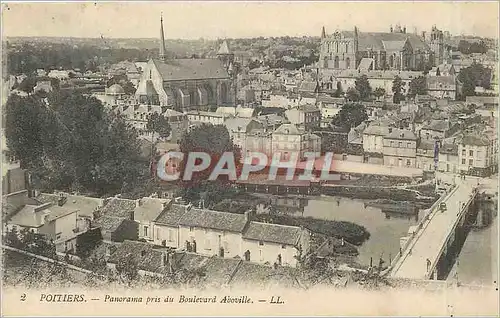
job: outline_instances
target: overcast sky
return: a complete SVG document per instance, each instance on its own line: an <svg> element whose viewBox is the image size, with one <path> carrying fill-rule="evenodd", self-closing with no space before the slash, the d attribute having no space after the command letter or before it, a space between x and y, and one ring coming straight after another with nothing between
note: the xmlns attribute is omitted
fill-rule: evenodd
<svg viewBox="0 0 500 318"><path fill-rule="evenodd" d="M119 3L115 2L99 3L4 3L2 9L2 31L4 36L44 36L103 37L123 38L158 37L160 13L163 12L166 38L177 38L194 39L202 37L211 39L227 37L231 38L263 36L300 35L320 35L321 27L325 26L328 33L333 33L336 29L351 30L356 26L362 31L389 31L389 25L399 23L407 26L407 32L429 30L433 24L443 30L449 30L453 35L462 34L498 37L499 6L497 1L465 2L329 2L213 2L137 2Z"/></svg>

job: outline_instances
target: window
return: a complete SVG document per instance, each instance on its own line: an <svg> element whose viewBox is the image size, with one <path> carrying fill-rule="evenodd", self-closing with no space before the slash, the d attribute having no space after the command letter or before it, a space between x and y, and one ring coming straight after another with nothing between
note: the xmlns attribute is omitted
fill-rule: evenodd
<svg viewBox="0 0 500 318"><path fill-rule="evenodd" d="M464 149L462 149L462 156L466 156L466 150Z"/></svg>
<svg viewBox="0 0 500 318"><path fill-rule="evenodd" d="M402 142L399 142L398 145L399 148L402 148Z"/></svg>
<svg viewBox="0 0 500 318"><path fill-rule="evenodd" d="M473 159L469 159L469 166L473 166Z"/></svg>
<svg viewBox="0 0 500 318"><path fill-rule="evenodd" d="M462 164L466 164L466 159L462 159Z"/></svg>
<svg viewBox="0 0 500 318"><path fill-rule="evenodd" d="M474 151L472 150L469 151L469 156L471 156L472 157L474 153Z"/></svg>
<svg viewBox="0 0 500 318"><path fill-rule="evenodd" d="M407 159L406 165L409 166L411 166L411 160L409 159Z"/></svg>
<svg viewBox="0 0 500 318"><path fill-rule="evenodd" d="M169 229L168 234L168 240L169 242L173 242L174 240L174 231L173 229Z"/></svg>
<svg viewBox="0 0 500 318"><path fill-rule="evenodd" d="M264 245L263 241L259 241L259 245L262 246Z"/></svg>
<svg viewBox="0 0 500 318"><path fill-rule="evenodd" d="M286 245L282 245L281 247L282 249L286 249Z"/></svg>
<svg viewBox="0 0 500 318"><path fill-rule="evenodd" d="M156 228L156 239L159 240L160 238L160 229L158 228Z"/></svg>
<svg viewBox="0 0 500 318"><path fill-rule="evenodd" d="M411 144L409 141L407 144L407 148L411 148Z"/></svg>
<svg viewBox="0 0 500 318"><path fill-rule="evenodd" d="M56 240L60 239L62 235L62 232L58 233L56 235Z"/></svg>
<svg viewBox="0 0 500 318"><path fill-rule="evenodd" d="M189 227L189 231L192 232L193 232L194 228L193 227Z"/></svg>
<svg viewBox="0 0 500 318"><path fill-rule="evenodd" d="M147 237L148 235L148 226L144 226L144 236Z"/></svg>

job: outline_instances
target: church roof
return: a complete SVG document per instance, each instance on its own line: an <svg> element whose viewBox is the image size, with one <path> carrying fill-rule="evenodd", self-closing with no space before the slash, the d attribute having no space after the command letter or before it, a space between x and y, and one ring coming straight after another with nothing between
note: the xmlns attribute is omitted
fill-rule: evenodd
<svg viewBox="0 0 500 318"><path fill-rule="evenodd" d="M380 50L382 51L387 50L384 46L384 42L403 42L407 39L414 50L424 50L422 51L431 50L427 43L419 36L415 34L407 33L395 33L373 32L358 32L358 51L366 51L367 49L371 49L375 51ZM342 34L345 38L354 38L354 31L343 31Z"/></svg>
<svg viewBox="0 0 500 318"><path fill-rule="evenodd" d="M154 58L154 62L164 81L190 80L201 79L229 79L230 77L220 61L217 59L180 59L168 60L164 62Z"/></svg>
<svg viewBox="0 0 500 318"><path fill-rule="evenodd" d="M402 51L406 42L406 38L405 40L399 41L382 41L384 47L386 51Z"/></svg>
<svg viewBox="0 0 500 318"><path fill-rule="evenodd" d="M218 54L222 54L220 55L227 54L231 54L229 48L228 44L226 40L224 40L219 49Z"/></svg>

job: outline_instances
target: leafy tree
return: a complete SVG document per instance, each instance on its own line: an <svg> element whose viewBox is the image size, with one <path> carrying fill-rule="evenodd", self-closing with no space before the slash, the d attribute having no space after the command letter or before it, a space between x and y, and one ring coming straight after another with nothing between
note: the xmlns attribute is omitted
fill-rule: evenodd
<svg viewBox="0 0 500 318"><path fill-rule="evenodd" d="M381 97L385 96L386 91L385 90L385 89L381 87L377 87L374 92L374 96L378 99Z"/></svg>
<svg viewBox="0 0 500 318"><path fill-rule="evenodd" d="M459 97L460 99L464 100L466 96L475 96L475 87L480 86L488 90L491 86L491 70L486 68L482 64L475 63L470 66L466 68L461 69L458 76L458 80L462 83L462 91Z"/></svg>
<svg viewBox="0 0 500 318"><path fill-rule="evenodd" d="M344 92L343 91L342 85L340 81L338 81L336 86L336 90L334 94L335 97L340 97L342 96Z"/></svg>
<svg viewBox="0 0 500 318"><path fill-rule="evenodd" d="M372 89L369 83L368 79L366 75L362 75L356 79L355 83L355 87L356 89L359 93L360 99L364 101L370 100L371 95L372 93Z"/></svg>
<svg viewBox="0 0 500 318"><path fill-rule="evenodd" d="M32 166L42 156L43 152L42 119L42 114L46 111L40 100L32 96L22 97L14 94L9 97L5 106L6 112L5 132L7 145L11 159L19 160L22 168L27 168Z"/></svg>
<svg viewBox="0 0 500 318"><path fill-rule="evenodd" d="M369 118L367 114L364 106L358 103L348 103L343 105L341 109L338 114L336 114L331 123L336 126L345 128L346 131L348 131L352 128L357 126Z"/></svg>
<svg viewBox="0 0 500 318"><path fill-rule="evenodd" d="M209 167L203 171L194 173L191 179L182 182L183 189L181 195L185 197L188 201L204 200L204 204L209 206L224 198L225 195L230 192L232 181L229 180L227 176L221 176L216 180L212 181L208 180L211 173L223 154L227 152L234 155L236 171L236 176L239 176L239 172L241 167L241 150L238 146L234 145L226 128L222 125L215 125L203 124L184 134L180 142L180 150L184 155L184 159L181 164L180 172L184 172L186 160L191 152L203 152L208 154L211 159Z"/></svg>
<svg viewBox="0 0 500 318"><path fill-rule="evenodd" d="M36 78L32 76L28 76L21 82L17 88L22 91L27 92L25 93L30 94L32 93L34 88L36 85Z"/></svg>
<svg viewBox="0 0 500 318"><path fill-rule="evenodd" d="M136 132L120 116L105 112L103 106L97 99L79 94L56 91L48 95L48 106L36 96L21 97L13 95L7 100L6 133L7 143L13 157L20 160L22 166L32 171L39 188L45 191L61 190L68 191L79 191L101 195L106 194L115 194L134 183L140 175L141 167L140 148Z"/></svg>
<svg viewBox="0 0 500 318"><path fill-rule="evenodd" d="M404 84L399 76L396 76L393 81L392 89L393 95L393 101L395 104L399 104L401 100L403 100L404 97L402 93L403 88Z"/></svg>
<svg viewBox="0 0 500 318"><path fill-rule="evenodd" d="M151 133L157 133L161 138L165 138L169 137L171 132L171 128L170 125L165 117L157 113L153 113L148 116L148 120L146 124L146 130Z"/></svg>
<svg viewBox="0 0 500 318"><path fill-rule="evenodd" d="M360 101L360 94L357 90L357 89L351 87L347 90L346 95L347 100L348 100L352 102L356 102Z"/></svg>
<svg viewBox="0 0 500 318"><path fill-rule="evenodd" d="M427 84L426 77L422 76L413 79L410 83L409 88L408 97L413 98L417 95L423 95L427 94Z"/></svg>

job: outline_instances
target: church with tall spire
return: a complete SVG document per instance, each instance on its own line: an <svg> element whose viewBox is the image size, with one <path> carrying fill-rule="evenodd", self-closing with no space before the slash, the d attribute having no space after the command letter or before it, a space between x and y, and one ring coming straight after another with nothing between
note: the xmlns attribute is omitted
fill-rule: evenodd
<svg viewBox="0 0 500 318"><path fill-rule="evenodd" d="M160 19L160 37L159 56L149 60L143 70L135 95L137 102L141 104L162 106L179 111L196 110L204 110L214 106L235 106L234 79L232 75L232 64L231 53L227 44L221 46L220 52L215 59L172 59L168 57L163 20L163 15Z"/></svg>

